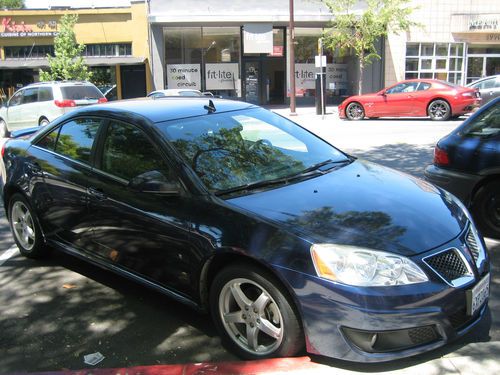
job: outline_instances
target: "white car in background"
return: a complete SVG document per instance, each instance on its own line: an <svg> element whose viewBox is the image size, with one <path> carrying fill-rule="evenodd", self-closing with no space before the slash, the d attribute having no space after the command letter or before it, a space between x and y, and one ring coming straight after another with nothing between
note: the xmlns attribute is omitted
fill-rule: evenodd
<svg viewBox="0 0 500 375"><path fill-rule="evenodd" d="M56 81L52 82L45 82L30 84L18 90L0 110L0 137L7 137L11 131L37 126L42 126L47 124L62 115L81 106L106 102L107 100L98 88L91 83L87 82L73 81Z"/></svg>
<svg viewBox="0 0 500 375"><path fill-rule="evenodd" d="M190 97L201 97L205 96L210 97L215 97L211 92L202 92L198 90L194 89L165 89L163 90L159 90L153 91L146 96L149 97L155 98L164 97L177 96Z"/></svg>
<svg viewBox="0 0 500 375"><path fill-rule="evenodd" d="M499 96L500 96L500 73L499 75L491 76L483 78L468 84L466 87L471 87L479 90L482 99L480 104L482 106Z"/></svg>

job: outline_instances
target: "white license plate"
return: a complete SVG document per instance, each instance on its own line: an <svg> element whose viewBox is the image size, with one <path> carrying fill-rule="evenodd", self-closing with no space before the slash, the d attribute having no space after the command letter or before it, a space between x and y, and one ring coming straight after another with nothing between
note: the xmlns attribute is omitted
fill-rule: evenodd
<svg viewBox="0 0 500 375"><path fill-rule="evenodd" d="M471 289L466 291L467 301L467 315L472 316L476 313L479 308L484 304L489 295L490 275L491 274L487 274L478 284Z"/></svg>

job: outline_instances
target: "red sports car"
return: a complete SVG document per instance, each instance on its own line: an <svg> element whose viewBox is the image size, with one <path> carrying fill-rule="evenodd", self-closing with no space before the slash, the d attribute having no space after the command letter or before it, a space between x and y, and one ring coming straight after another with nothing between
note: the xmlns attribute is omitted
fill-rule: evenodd
<svg viewBox="0 0 500 375"><path fill-rule="evenodd" d="M340 118L346 118L350 120L360 120L366 117L372 118L385 117L429 117L433 120L446 120L452 117L457 117L469 112L475 107L479 106L480 96L478 90L455 85L444 81L428 79L414 79L400 82L376 93L352 96L341 103L338 108Z"/></svg>

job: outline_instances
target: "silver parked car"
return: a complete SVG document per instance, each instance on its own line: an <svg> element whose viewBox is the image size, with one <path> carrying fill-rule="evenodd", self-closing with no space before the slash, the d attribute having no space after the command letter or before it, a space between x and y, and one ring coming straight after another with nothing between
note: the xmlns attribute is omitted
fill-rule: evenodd
<svg viewBox="0 0 500 375"><path fill-rule="evenodd" d="M493 76L489 76L473 82L467 85L467 87L478 89L481 95L482 100L481 101L481 106L487 103L496 97L500 96L500 75L495 75Z"/></svg>
<svg viewBox="0 0 500 375"><path fill-rule="evenodd" d="M62 115L80 106L99 103L106 102L107 100L98 88L91 83L87 82L71 81L58 81L54 82L44 82L31 84L18 90L0 110L0 137L8 136L11 131L37 126L42 126L47 124Z"/></svg>

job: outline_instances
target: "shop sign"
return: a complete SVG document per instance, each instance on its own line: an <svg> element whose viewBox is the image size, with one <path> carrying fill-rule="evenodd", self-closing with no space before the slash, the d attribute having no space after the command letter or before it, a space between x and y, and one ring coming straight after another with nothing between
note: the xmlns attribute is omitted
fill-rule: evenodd
<svg viewBox="0 0 500 375"><path fill-rule="evenodd" d="M318 71L314 64L300 63L295 63L295 77L296 89L299 90L315 89L315 82L316 74Z"/></svg>
<svg viewBox="0 0 500 375"><path fill-rule="evenodd" d="M326 69L326 82L328 86L331 83L347 83L347 64L327 64Z"/></svg>
<svg viewBox="0 0 500 375"><path fill-rule="evenodd" d="M481 16L477 15L475 16L471 16L470 20L469 18L468 29L469 31L473 31L480 30L478 31L487 30L498 30L499 28L499 19L495 17L496 18L489 16Z"/></svg>
<svg viewBox="0 0 500 375"><path fill-rule="evenodd" d="M205 65L206 90L235 90L238 81L239 75L239 63L211 63Z"/></svg>
<svg viewBox="0 0 500 375"><path fill-rule="evenodd" d="M273 35L272 24L245 24L243 28L244 53L260 53L273 54Z"/></svg>
<svg viewBox="0 0 500 375"><path fill-rule="evenodd" d="M187 88L201 90L201 81L200 64L167 64L167 83L169 89L183 89Z"/></svg>
<svg viewBox="0 0 500 375"><path fill-rule="evenodd" d="M0 37L52 37L58 35L57 28L57 22L53 20L47 22L43 20L37 22L37 27L36 31L31 25L26 25L24 21L18 23L10 17L4 17L2 20L2 32L0 32ZM45 31L48 29L53 31Z"/></svg>

